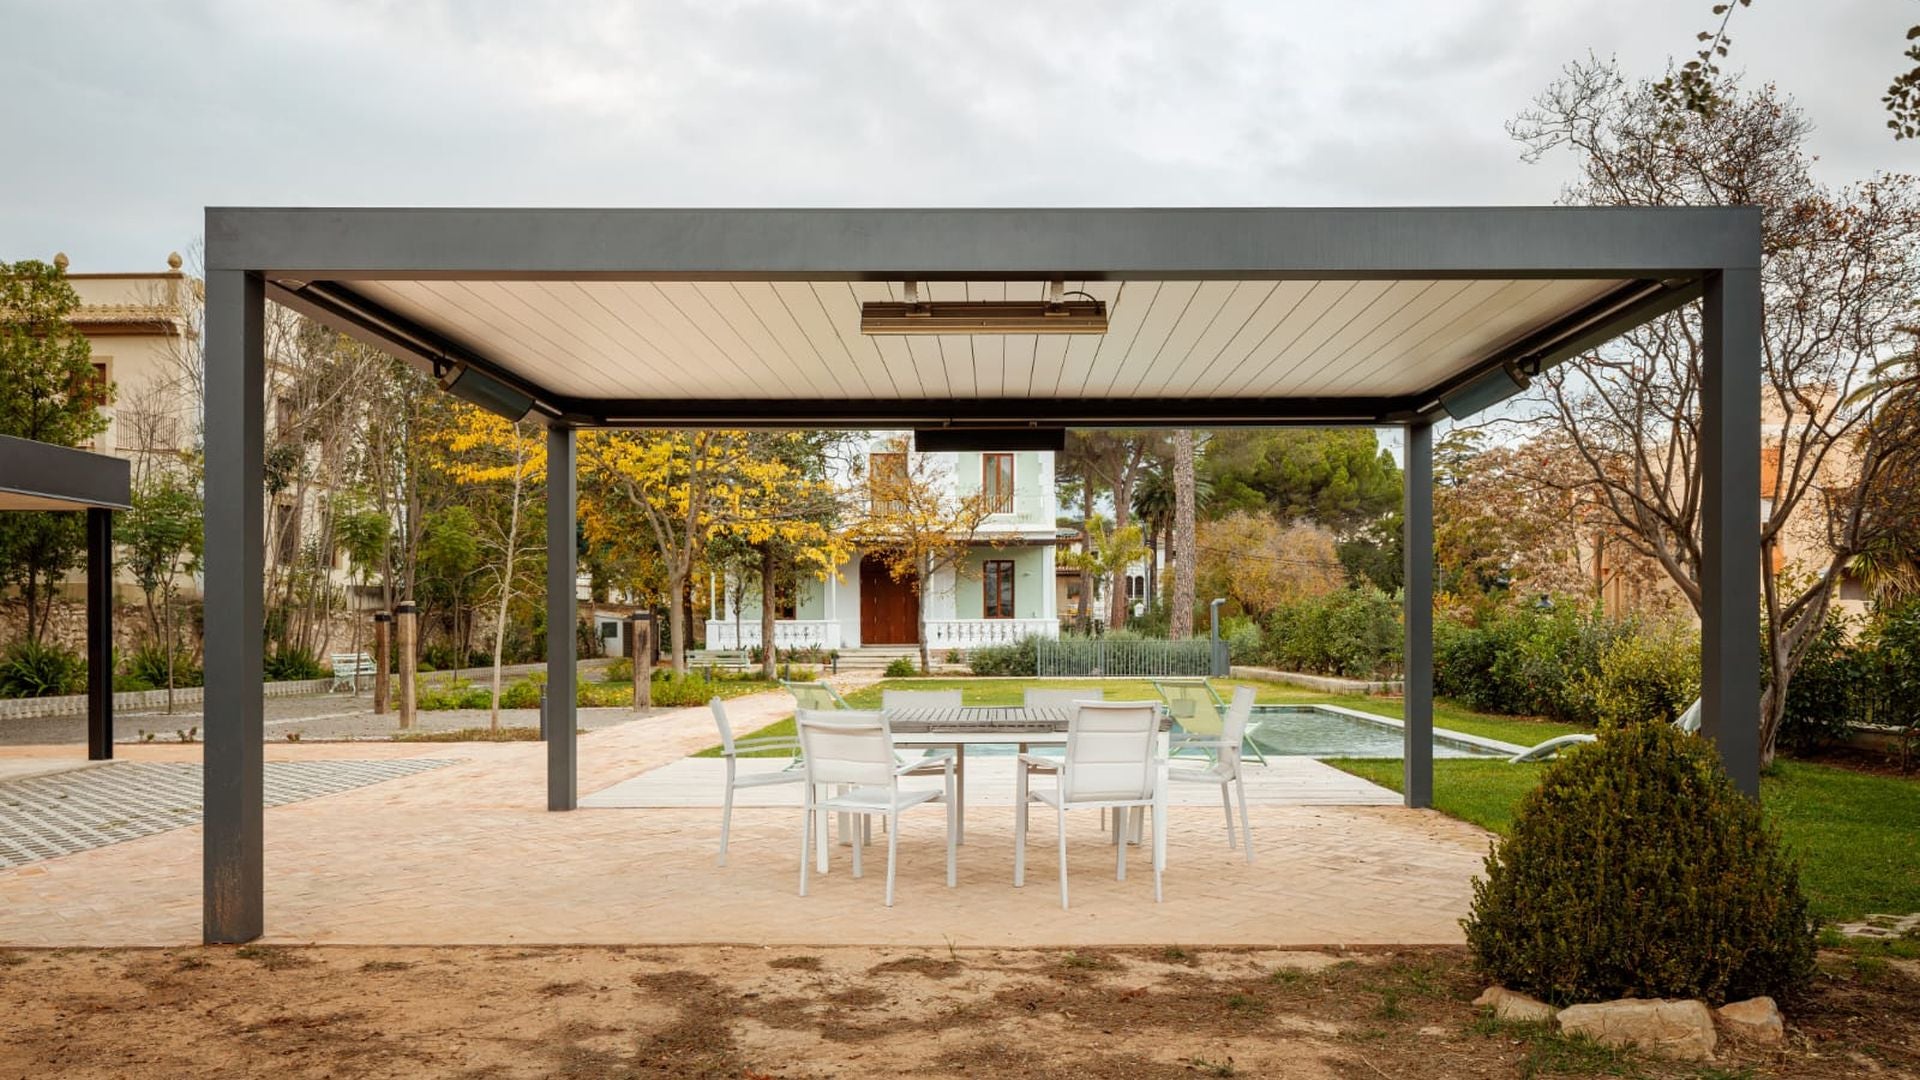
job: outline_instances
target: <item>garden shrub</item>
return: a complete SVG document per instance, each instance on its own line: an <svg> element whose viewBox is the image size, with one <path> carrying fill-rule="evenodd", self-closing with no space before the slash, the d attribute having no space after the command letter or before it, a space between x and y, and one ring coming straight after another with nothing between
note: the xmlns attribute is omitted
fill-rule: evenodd
<svg viewBox="0 0 1920 1080"><path fill-rule="evenodd" d="M517 709L536 708L540 706L540 685L530 680L519 680L503 688L500 707Z"/></svg>
<svg viewBox="0 0 1920 1080"><path fill-rule="evenodd" d="M1792 752L1815 751L1845 739L1852 722L1860 720L1877 675L1870 641L1857 648L1848 640L1846 619L1832 610L1804 654L1788 685L1785 709L1777 739L1779 748ZM1761 671L1767 672L1763 653Z"/></svg>
<svg viewBox="0 0 1920 1080"><path fill-rule="evenodd" d="M720 693L723 679L710 679L700 672L691 672L684 675L668 670L654 672L651 687L653 705L657 707L684 707L704 704ZM621 704L630 699L609 704Z"/></svg>
<svg viewBox="0 0 1920 1080"><path fill-rule="evenodd" d="M85 691L86 663L79 653L51 642L21 640L10 645L0 657L0 697L23 698L76 694Z"/></svg>
<svg viewBox="0 0 1920 1080"><path fill-rule="evenodd" d="M426 684L416 688L416 707L423 711L440 711L456 709L490 709L492 704L491 685L481 685L462 680L436 684Z"/></svg>
<svg viewBox="0 0 1920 1080"><path fill-rule="evenodd" d="M916 661L908 657L903 656L894 658L884 670L884 676L889 678L910 677L918 675L919 671Z"/></svg>
<svg viewBox="0 0 1920 1080"><path fill-rule="evenodd" d="M148 688L165 688L168 680L168 652L158 644L148 643L139 647L124 661L123 670L129 679L145 683ZM203 684L203 673L185 650L175 651L173 658L173 684L177 687L195 687Z"/></svg>
<svg viewBox="0 0 1920 1080"><path fill-rule="evenodd" d="M1259 626L1253 619L1245 616L1232 616L1222 620L1221 636L1227 643L1230 662L1244 663L1256 663L1262 658L1265 645Z"/></svg>
<svg viewBox="0 0 1920 1080"><path fill-rule="evenodd" d="M282 646L269 653L264 659L264 675L267 681L297 681L324 678L330 673L310 651L298 647Z"/></svg>
<svg viewBox="0 0 1920 1080"><path fill-rule="evenodd" d="M1544 770L1541 784L1522 800L1510 834L1488 856L1463 927L1480 970L1501 984L1558 1004L1623 998L1703 998L1714 1004L1765 994L1790 999L1813 974L1815 930L1793 861L1763 821L1759 805L1733 788L1711 744L1662 724L1641 724L1609 730L1597 743L1566 754Z"/></svg>
<svg viewBox="0 0 1920 1080"><path fill-rule="evenodd" d="M1579 690L1589 698L1594 719L1602 729L1640 723L1672 723L1695 701L1700 691L1698 634L1674 626L1659 630L1623 636L1614 641L1603 656L1597 671L1582 674Z"/></svg>
<svg viewBox="0 0 1920 1080"><path fill-rule="evenodd" d="M1029 636L1009 644L977 647L969 651L967 658L969 669L974 675L1000 677L1032 677L1037 675L1037 637Z"/></svg>
<svg viewBox="0 0 1920 1080"><path fill-rule="evenodd" d="M1615 642L1640 632L1636 622L1615 620L1572 603L1545 607L1526 607L1488 612L1473 626L1448 618L1437 620L1435 632L1435 692L1479 711L1517 715L1535 715L1590 726L1597 721L1588 675L1598 673L1602 659Z"/></svg>
<svg viewBox="0 0 1920 1080"><path fill-rule="evenodd" d="M1287 670L1360 678L1380 677L1397 673L1402 663L1403 637L1399 602L1371 585L1344 588L1321 596L1302 598L1279 606L1269 619L1264 655L1270 663Z"/></svg>
<svg viewBox="0 0 1920 1080"><path fill-rule="evenodd" d="M623 657L614 659L603 670L602 681L609 682L630 682L633 677L633 664L631 659Z"/></svg>

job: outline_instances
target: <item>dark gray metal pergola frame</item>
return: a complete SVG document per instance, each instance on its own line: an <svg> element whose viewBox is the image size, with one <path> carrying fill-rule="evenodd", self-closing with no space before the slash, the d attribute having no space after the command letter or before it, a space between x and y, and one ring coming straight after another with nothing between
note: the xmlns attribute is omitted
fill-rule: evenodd
<svg viewBox="0 0 1920 1080"><path fill-rule="evenodd" d="M1760 388L1760 214L1753 208L1482 208L1022 210L650 210L209 208L206 220L207 510L205 940L243 942L263 933L263 626L264 302L281 302L417 363L462 361L531 395L548 424L548 626L569 626L574 618L575 430L585 427L1179 426L1398 425L1406 429L1405 803L1422 808L1432 801L1432 430L1441 397L1504 365L1533 373L1696 298L1704 301L1702 721L1737 785L1757 796ZM1621 288L1430 388L1393 398L1281 398L785 400L589 399L566 397L354 292L355 280L1303 280L1511 278L1622 279ZM575 808L577 750L572 695L556 695L548 721L549 810ZM549 634L549 683L567 687L576 678L572 634Z"/></svg>
<svg viewBox="0 0 1920 1080"><path fill-rule="evenodd" d="M86 582L87 636L88 760L110 760L113 755L113 512L130 510L130 463L124 459L89 451L0 435L0 510L86 512L88 553Z"/></svg>

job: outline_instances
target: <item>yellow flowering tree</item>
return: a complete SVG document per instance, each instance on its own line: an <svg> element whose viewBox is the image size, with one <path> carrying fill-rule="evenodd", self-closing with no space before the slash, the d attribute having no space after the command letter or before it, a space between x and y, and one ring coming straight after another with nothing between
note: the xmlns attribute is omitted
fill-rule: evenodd
<svg viewBox="0 0 1920 1080"><path fill-rule="evenodd" d="M951 570L957 575L982 524L996 507L983 492L957 493L952 477L929 456L908 454L903 445L899 452L870 454L863 515L855 526L855 535L868 550L882 559L895 581L910 581L921 596L918 631L921 672L929 670L929 657L925 585L942 571Z"/></svg>
<svg viewBox="0 0 1920 1080"><path fill-rule="evenodd" d="M485 594L495 607L490 728L498 731L504 642L509 611L514 598L530 590L520 588L520 582L538 575L544 562L544 548L529 541L541 526L538 500L530 497L546 480L545 430L535 423L516 423L464 403L456 408L451 426L435 434L446 454L442 468L454 482L478 497L469 502L481 527L479 538L483 550L490 556L484 568L488 583ZM572 626L548 627L548 634L573 634Z"/></svg>

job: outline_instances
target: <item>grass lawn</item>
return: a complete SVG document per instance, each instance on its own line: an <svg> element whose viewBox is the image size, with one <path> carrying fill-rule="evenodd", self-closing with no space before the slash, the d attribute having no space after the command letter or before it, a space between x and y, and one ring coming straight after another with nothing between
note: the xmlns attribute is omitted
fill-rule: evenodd
<svg viewBox="0 0 1920 1080"><path fill-rule="evenodd" d="M1920 782L1782 759L1763 778L1762 802L1768 816L1803 861L1802 879L1815 912L1825 920L1852 919L1871 912L1906 913L1920 911ZM1500 761L1444 760L1435 762L1435 808L1502 834L1509 830L1518 802L1538 781L1543 765L1509 765ZM1402 787L1400 761L1340 760L1329 763L1397 791Z"/></svg>

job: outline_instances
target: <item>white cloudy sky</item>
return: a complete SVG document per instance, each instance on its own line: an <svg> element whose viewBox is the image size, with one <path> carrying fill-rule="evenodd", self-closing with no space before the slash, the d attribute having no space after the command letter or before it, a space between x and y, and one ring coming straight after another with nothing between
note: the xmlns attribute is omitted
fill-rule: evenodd
<svg viewBox="0 0 1920 1080"><path fill-rule="evenodd" d="M0 260L69 252L78 271L151 269L198 237L205 204L706 205L1242 205L1539 203L1555 198L1566 164L1522 165L1502 126L1563 64L1590 51L1617 55L1632 72L1655 73L1709 21L1707 0L1323 0L880 3L861 0L511 3L506 0L354 2L0 0ZM1912 0L1760 0L1736 17L1735 66L1793 92L1815 122L1824 178L1836 182L1920 163L1920 144L1890 140L1877 103L1920 5Z"/></svg>

